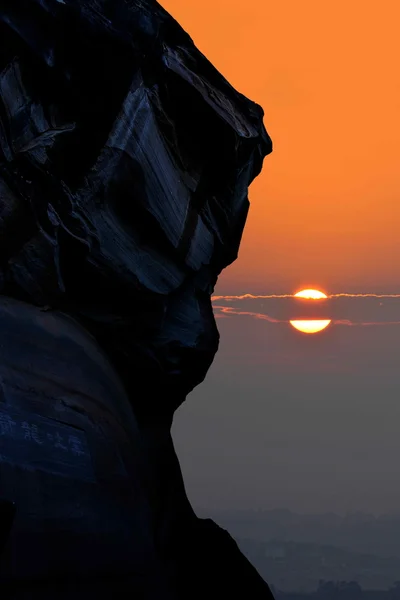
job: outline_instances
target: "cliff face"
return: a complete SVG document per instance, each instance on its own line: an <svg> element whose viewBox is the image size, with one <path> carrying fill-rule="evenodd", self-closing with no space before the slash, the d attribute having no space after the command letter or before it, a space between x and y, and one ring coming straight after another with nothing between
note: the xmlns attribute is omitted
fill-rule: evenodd
<svg viewBox="0 0 400 600"><path fill-rule="evenodd" d="M94 337L122 381L147 453L149 462L144 461L158 502L152 517L169 524L160 535L169 553L172 532L185 529L179 521L179 502L187 503L168 428L175 409L204 377L218 348L218 335L209 298L220 272L236 258L248 209L248 186L261 170L263 159L273 148L262 122L263 110L236 91L196 48L187 33L155 2L147 0L5 0L0 3L0 295L58 315L64 312ZM190 526L205 540L195 519ZM16 317L19 309L6 308Z"/></svg>
<svg viewBox="0 0 400 600"><path fill-rule="evenodd" d="M129 388L133 364L149 370L148 386L156 379L159 389L147 394L153 401L134 406L139 413L155 410L151 403L161 402L156 410L172 411L203 378L217 349L218 337L209 299L219 272L236 258L248 208L247 187L261 169L263 157L271 151L271 143L262 123L262 109L236 92L195 47L190 38L158 4L150 1L38 0L10 2L0 5L1 191L0 243L1 247L1 293L38 305L61 309L81 319L106 349Z"/></svg>

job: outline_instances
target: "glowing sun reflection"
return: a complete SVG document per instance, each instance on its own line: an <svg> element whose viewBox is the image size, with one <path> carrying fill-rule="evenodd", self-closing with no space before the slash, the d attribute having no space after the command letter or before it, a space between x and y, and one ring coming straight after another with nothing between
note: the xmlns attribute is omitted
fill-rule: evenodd
<svg viewBox="0 0 400 600"><path fill-rule="evenodd" d="M327 328L331 321L327 319L325 320L291 320L290 323L295 329L304 333L311 334L319 332Z"/></svg>

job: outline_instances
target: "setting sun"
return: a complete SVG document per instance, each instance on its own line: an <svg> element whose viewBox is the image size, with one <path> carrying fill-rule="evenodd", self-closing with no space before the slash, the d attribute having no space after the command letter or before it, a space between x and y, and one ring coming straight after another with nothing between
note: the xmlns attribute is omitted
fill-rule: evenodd
<svg viewBox="0 0 400 600"><path fill-rule="evenodd" d="M313 334L321 331L325 329L331 323L330 319L301 319L296 320L290 320L290 324L297 330L307 334ZM327 299L328 297L326 294L318 290L312 289L305 289L298 292L294 295L295 298L311 300L318 300Z"/></svg>
<svg viewBox="0 0 400 600"><path fill-rule="evenodd" d="M300 298L317 300L318 299L326 299L327 295L322 292L318 290L312 289L306 289L296 293L294 296Z"/></svg>

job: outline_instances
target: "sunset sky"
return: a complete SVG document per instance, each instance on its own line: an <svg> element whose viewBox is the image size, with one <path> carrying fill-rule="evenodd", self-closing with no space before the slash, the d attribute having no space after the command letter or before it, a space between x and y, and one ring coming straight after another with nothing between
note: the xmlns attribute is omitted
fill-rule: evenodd
<svg viewBox="0 0 400 600"><path fill-rule="evenodd" d="M238 260L222 274L215 293L221 296L289 294L310 286L332 294L345 293L349 296L329 298L319 314L333 322L325 331L311 336L295 331L287 321L298 317L304 306L289 298L220 299L214 306L221 337L221 348L205 382L193 392L175 419L174 436L189 495L195 505L207 508L288 508L301 511L345 511L400 512L400 480L398 473L400 406L400 305L398 273L400 264L400 71L398 67L400 7L399 0L338 0L334 3L317 0L246 0L162 0L163 6L181 23L199 48L236 88L264 108L266 126L274 144L274 152L265 159L263 172L250 188L250 212ZM351 296L362 293L393 294L395 298Z"/></svg>
<svg viewBox="0 0 400 600"><path fill-rule="evenodd" d="M297 287L320 286L331 291L370 291L399 289L396 269L400 262L399 238L400 206L398 196L400 185L400 85L398 29L400 6L398 0L338 0L334 3L317 0L246 0L162 0L162 4L185 28L199 48L237 89L262 106L265 112L265 124L274 142L274 153L265 159L263 174L254 182L250 192L251 208L239 260L222 277L219 287L228 293L290 291Z"/></svg>

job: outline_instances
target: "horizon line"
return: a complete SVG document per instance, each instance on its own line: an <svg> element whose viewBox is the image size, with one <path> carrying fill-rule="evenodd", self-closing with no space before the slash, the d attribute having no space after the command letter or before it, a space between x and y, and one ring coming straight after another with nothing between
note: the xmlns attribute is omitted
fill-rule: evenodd
<svg viewBox="0 0 400 600"><path fill-rule="evenodd" d="M240 295L217 295L211 296L211 302L222 300L235 300L258 299L280 299L291 298L299 300L305 300L298 297L294 294L255 294L248 293ZM400 299L400 293L396 294L358 293L350 293L340 292L342 293L327 294L327 298L323 298L315 299L318 301L334 298L344 297L351 298L378 298L376 299L393 298ZM306 299L310 300L316 301L314 299Z"/></svg>

